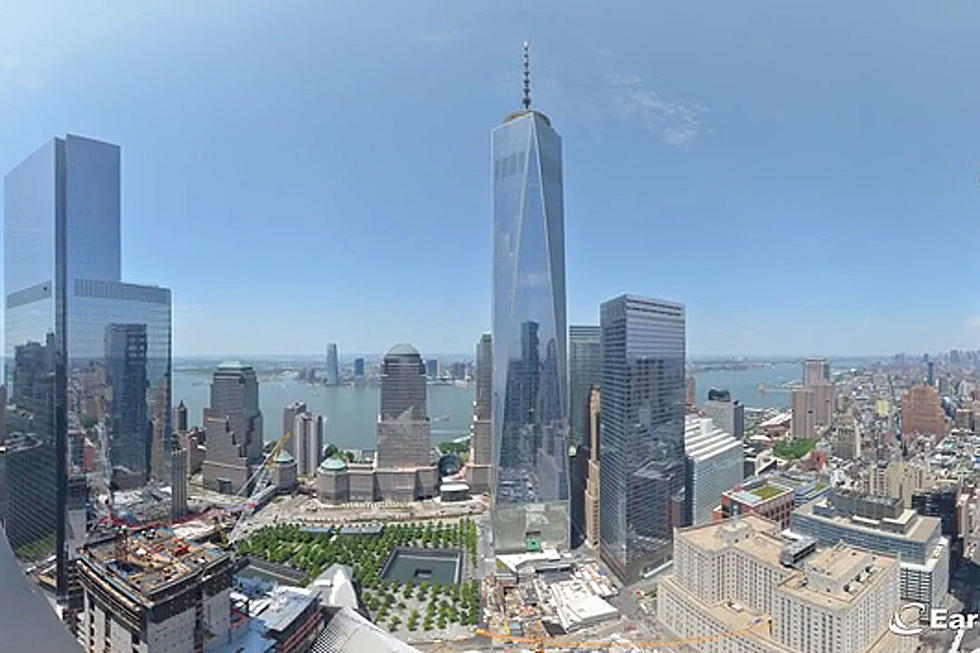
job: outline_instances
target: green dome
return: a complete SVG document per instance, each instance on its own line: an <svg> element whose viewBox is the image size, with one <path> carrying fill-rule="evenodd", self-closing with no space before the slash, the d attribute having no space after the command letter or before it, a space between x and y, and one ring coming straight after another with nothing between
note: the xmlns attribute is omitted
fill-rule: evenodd
<svg viewBox="0 0 980 653"><path fill-rule="evenodd" d="M281 463L286 464L294 462L294 458L290 453L283 448L277 455L274 459L274 463Z"/></svg>
<svg viewBox="0 0 980 653"><path fill-rule="evenodd" d="M341 471L347 469L347 463L343 460L339 458L328 458L321 463L318 469L325 472L336 471Z"/></svg>

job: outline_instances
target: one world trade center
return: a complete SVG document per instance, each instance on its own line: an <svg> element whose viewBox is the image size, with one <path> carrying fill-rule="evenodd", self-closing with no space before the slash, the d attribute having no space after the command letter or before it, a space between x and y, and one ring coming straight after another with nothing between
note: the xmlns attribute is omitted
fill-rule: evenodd
<svg viewBox="0 0 980 653"><path fill-rule="evenodd" d="M493 492L493 528L495 552L533 550L545 547L567 548L569 543L569 512L566 373L566 310L561 140L547 116L531 108L527 43L524 44L524 106L492 131L493 264L493 384L492 422L494 467Z"/></svg>

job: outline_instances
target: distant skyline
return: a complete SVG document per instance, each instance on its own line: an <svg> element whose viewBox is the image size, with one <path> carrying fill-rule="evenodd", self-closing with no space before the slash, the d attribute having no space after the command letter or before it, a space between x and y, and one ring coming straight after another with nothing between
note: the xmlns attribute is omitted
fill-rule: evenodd
<svg viewBox="0 0 980 653"><path fill-rule="evenodd" d="M98 8L53 2L6 7L0 27L0 176L45 142L66 132L106 140L122 147L122 277L173 289L175 357L326 354L327 342L337 342L342 360L352 352L383 352L396 342L411 342L424 354L474 351L480 334L490 329L490 131L520 104L521 43L530 40L533 106L547 113L563 140L568 324L598 324L599 303L626 292L680 302L686 306L689 355L867 355L980 348L980 302L975 291L980 239L980 84L980 6L963 1L937 7L904 2L788 6L774 0L737 6L726 3L616 6L550 2L458 6L439 2L357 4L216 2L194 5L105 3Z"/></svg>

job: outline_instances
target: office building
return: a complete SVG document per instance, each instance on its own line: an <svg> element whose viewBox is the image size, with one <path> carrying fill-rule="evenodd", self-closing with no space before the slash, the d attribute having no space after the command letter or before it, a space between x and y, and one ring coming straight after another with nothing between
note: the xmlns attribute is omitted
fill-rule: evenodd
<svg viewBox="0 0 980 653"><path fill-rule="evenodd" d="M696 389L696 380L694 376L688 376L686 380L686 407L688 411L695 410L697 406Z"/></svg>
<svg viewBox="0 0 980 653"><path fill-rule="evenodd" d="M912 507L912 496L919 490L932 488L936 480L926 460L920 459L904 460L897 456L887 461L879 461L862 470L861 487L862 491L868 494L884 496L901 499L903 505L907 508Z"/></svg>
<svg viewBox="0 0 980 653"><path fill-rule="evenodd" d="M873 551L900 556L901 599L937 606L944 601L949 585L950 541L942 535L940 518L919 515L915 510L904 508L901 499L871 495L845 490L833 490L824 497L796 508L792 513L791 528L793 532L815 538L819 543L829 545L841 541Z"/></svg>
<svg viewBox="0 0 980 653"><path fill-rule="evenodd" d="M354 375L355 379L362 379L365 375L365 365L364 358L359 357L354 359Z"/></svg>
<svg viewBox="0 0 980 653"><path fill-rule="evenodd" d="M569 330L569 410L570 446L576 446L588 443L588 432L589 400L591 388L600 384L601 374L600 327L589 325L570 325Z"/></svg>
<svg viewBox="0 0 980 653"><path fill-rule="evenodd" d="M298 476L312 478L321 462L324 449L324 421L322 415L304 411L295 416L292 430L295 447L295 451L286 453L294 453Z"/></svg>
<svg viewBox="0 0 980 653"><path fill-rule="evenodd" d="M326 375L325 380L326 384L334 386L340 383L339 365L337 343L329 343L327 347L326 368Z"/></svg>
<svg viewBox="0 0 980 653"><path fill-rule="evenodd" d="M105 360L106 381L111 391L108 396L108 411L107 428L114 484L123 489L138 487L146 482L150 466L151 441L147 411L147 337L145 324L123 324L113 323L105 328Z"/></svg>
<svg viewBox="0 0 980 653"><path fill-rule="evenodd" d="M426 375L429 380L437 380L439 377L439 360L435 358L431 358L426 360L425 364L426 370Z"/></svg>
<svg viewBox="0 0 980 653"><path fill-rule="evenodd" d="M470 455L465 468L465 477L471 489L476 492L486 492L490 490L492 467L491 416L492 394L492 339L490 333L483 333L477 344L475 370L475 394L473 420L470 429Z"/></svg>
<svg viewBox="0 0 980 653"><path fill-rule="evenodd" d="M717 521L740 515L756 515L778 524L784 529L790 525L790 517L795 504L795 490L791 484L783 483L768 475L761 475L745 479L721 494L719 505L714 512L714 520Z"/></svg>
<svg viewBox="0 0 980 653"><path fill-rule="evenodd" d="M189 430L188 421L188 410L182 399L174 409L173 427L176 433L183 433Z"/></svg>
<svg viewBox="0 0 980 653"><path fill-rule="evenodd" d="M113 460L144 466L138 473L148 474L144 441L153 435L148 425L138 433L118 433L116 452L106 440L114 416L106 408L110 386L106 381L106 330L111 324L144 325L146 336L146 410L115 401L116 426L130 428L133 415L163 415L162 433L169 439L171 362L171 297L169 289L124 283L121 274L120 207L120 149L108 143L70 135L48 141L4 177L4 275L5 299L4 328L5 382L18 417L17 434L37 450L29 457L38 465L25 490L38 499L35 520L46 531L33 530L34 544L17 548L21 555L56 556L58 596L66 595L69 540L84 538L84 533L73 534L65 512L68 477L84 473L84 456L70 454L67 430L90 423L96 451L105 457L97 466L111 471ZM109 473L93 479L99 493L108 492ZM135 437L141 440L136 452L117 451L122 442L131 443ZM130 387L127 397L139 397Z"/></svg>
<svg viewBox="0 0 980 653"><path fill-rule="evenodd" d="M596 549L600 543L600 445L601 431L600 427L601 391L597 386L590 389L588 430L589 438L589 453L588 470L585 491L585 541L591 548Z"/></svg>
<svg viewBox="0 0 980 653"><path fill-rule="evenodd" d="M708 392L707 399L703 407L704 414L714 422L715 426L740 441L744 439L744 406L737 400L733 400L729 391L725 389L710 388Z"/></svg>
<svg viewBox="0 0 980 653"><path fill-rule="evenodd" d="M298 400L292 402L283 409L282 434L288 434L284 443L284 449L290 453L294 458L297 454L295 433L294 428L296 417L299 415L307 412L307 403Z"/></svg>
<svg viewBox="0 0 980 653"><path fill-rule="evenodd" d="M811 387L823 382L829 382L831 379L829 363L826 358L806 358L803 364L803 379L804 387Z"/></svg>
<svg viewBox="0 0 980 653"><path fill-rule="evenodd" d="M231 554L209 544L201 545L180 539L165 528L151 528L100 539L82 548L77 563L77 573L84 597L78 636L87 651L98 653L188 653L210 649L227 640L232 624L231 594L234 570Z"/></svg>
<svg viewBox="0 0 980 653"><path fill-rule="evenodd" d="M918 385L910 388L902 400L901 425L903 436L928 435L937 440L946 434L946 421L936 389L930 386Z"/></svg>
<svg viewBox="0 0 980 653"><path fill-rule="evenodd" d="M528 545L566 548L569 543L569 509L566 334L566 310L561 139L546 115L530 108L529 71L525 46L525 92L522 109L509 115L492 133L493 273L492 291L493 391L492 419L493 451L496 475L493 491L493 547L499 552L524 550Z"/></svg>
<svg viewBox="0 0 980 653"><path fill-rule="evenodd" d="M179 441L175 439L171 444L169 470L170 468L171 504L171 519L179 519L187 515L188 486L188 451L184 449Z"/></svg>
<svg viewBox="0 0 980 653"><path fill-rule="evenodd" d="M712 419L685 415L685 453L687 462L686 485L686 524L693 525L712 521L715 508L720 504L723 493L742 481L744 460L742 443L714 424Z"/></svg>
<svg viewBox="0 0 980 653"><path fill-rule="evenodd" d="M793 438L815 438L816 425L815 418L815 398L813 389L803 388L793 388L791 392L791 406L792 414L790 434Z"/></svg>
<svg viewBox="0 0 980 653"><path fill-rule="evenodd" d="M787 538L780 535L778 525L755 516L680 529L675 536L674 566L671 574L658 580L657 619L679 638L691 638L699 651L714 653L786 653L805 650L812 653L863 652L911 653L917 646L917 637L901 637L890 632L888 624L900 606L898 561L894 556L877 554L843 544L817 551L812 540Z"/></svg>
<svg viewBox="0 0 980 653"><path fill-rule="evenodd" d="M213 373L210 391L210 407L204 409L205 419L209 418L228 419L230 426L236 437L236 443L243 446L244 456L252 463L261 463L263 442L263 417L259 407L259 384L253 367L236 361L221 363Z"/></svg>
<svg viewBox="0 0 980 653"><path fill-rule="evenodd" d="M832 382L829 364L825 358L809 358L804 361L803 368L803 387L813 392L812 403L814 426L825 427L830 425L832 420L834 400L834 386Z"/></svg>
<svg viewBox="0 0 980 653"><path fill-rule="evenodd" d="M958 493L955 485L943 485L926 489L922 489L913 493L911 500L912 508L920 515L940 518L942 533L950 543L952 567L956 567L963 554L963 534L972 532L964 528L961 523L963 514L963 496Z"/></svg>
<svg viewBox="0 0 980 653"><path fill-rule="evenodd" d="M377 431L378 435L377 462L379 468L423 467L431 464L430 447L430 426L426 405L427 401L426 370L419 353L413 346L403 343L392 347L384 357L381 370L380 407Z"/></svg>
<svg viewBox="0 0 980 653"><path fill-rule="evenodd" d="M862 449L861 431L856 420L852 417L841 418L834 426L832 439L834 455L845 460L855 460L861 457Z"/></svg>
<svg viewBox="0 0 980 653"><path fill-rule="evenodd" d="M430 425L427 413L426 369L420 354L411 344L401 343L392 347L383 359L381 371L380 406L377 429L378 444L374 463L354 463L349 465L337 459L325 460L316 470L317 494L321 501L334 504L349 501L378 501L382 500L406 502L435 496L440 480L437 467L432 461L430 438Z"/></svg>
<svg viewBox="0 0 980 653"><path fill-rule="evenodd" d="M685 390L685 309L681 304L629 295L624 295L603 303L600 308L602 360L601 400L600 511L601 557L623 582L631 582L671 558L673 528L683 525L686 514L684 437Z"/></svg>

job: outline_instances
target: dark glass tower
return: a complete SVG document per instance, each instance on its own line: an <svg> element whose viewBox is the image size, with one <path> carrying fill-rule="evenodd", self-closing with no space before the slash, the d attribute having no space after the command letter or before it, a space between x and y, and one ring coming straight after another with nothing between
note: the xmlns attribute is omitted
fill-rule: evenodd
<svg viewBox="0 0 980 653"><path fill-rule="evenodd" d="M157 433L170 438L171 298L169 289L122 283L120 259L120 150L116 145L70 135L49 141L6 175L4 181L5 378L13 405L6 416L8 436L18 442L16 467L23 480L18 490L21 497L34 497L29 503L10 496L7 522L30 526L11 536L20 558L37 560L55 554L58 597L67 596L68 561L84 536L86 510L100 508L110 491L116 461L123 461L144 479L147 473L147 440L152 434L147 415L161 415ZM126 325L141 331L140 354L122 365L128 372L111 372L106 349L110 325ZM69 449L69 432L74 446L92 446L97 454L93 469L85 468L85 457ZM122 439L111 441L122 429L127 431Z"/></svg>
<svg viewBox="0 0 980 653"><path fill-rule="evenodd" d="M127 476L145 482L149 468L151 441L147 434L149 424L147 410L147 340L145 324L109 324L105 331L105 359L106 381L110 389L107 428L113 469L119 471L118 476Z"/></svg>
<svg viewBox="0 0 980 653"><path fill-rule="evenodd" d="M493 456L495 461L493 531L495 551L510 551L547 546L567 547L569 542L569 493L567 469L566 316L561 139L546 115L530 109L529 76L525 44L525 93L523 110L513 113L492 132L493 268L492 340L493 344L492 423Z"/></svg>
<svg viewBox="0 0 980 653"><path fill-rule="evenodd" d="M596 325L570 325L569 330L569 384L570 390L569 411L570 441L572 446L588 445L589 396L592 387L600 385L601 375L600 328Z"/></svg>
<svg viewBox="0 0 980 653"><path fill-rule="evenodd" d="M623 582L633 582L645 572L667 561L671 557L673 527L684 525L685 501L684 411L685 407L685 315L683 305L624 294L602 304L600 310L602 362L601 391L602 439L600 461L600 555Z"/></svg>

